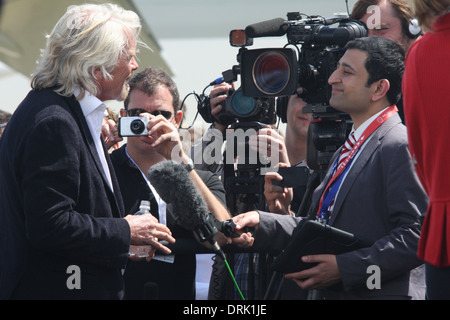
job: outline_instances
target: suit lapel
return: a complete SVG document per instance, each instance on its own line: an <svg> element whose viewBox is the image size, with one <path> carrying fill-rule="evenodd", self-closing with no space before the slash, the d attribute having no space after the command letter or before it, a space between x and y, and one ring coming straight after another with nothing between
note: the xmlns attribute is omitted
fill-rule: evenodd
<svg viewBox="0 0 450 320"><path fill-rule="evenodd" d="M379 147L383 138L390 128L399 123L400 121L398 114L392 116L373 133L370 139L351 168L342 184L334 204L333 212L330 218L329 224L332 225L334 221L338 215L345 200L352 186L359 175L369 160Z"/></svg>
<svg viewBox="0 0 450 320"><path fill-rule="evenodd" d="M100 160L92 137L87 123L85 118L82 112L80 104L76 100L74 96L68 98L71 108L74 114L85 142L92 157L94 161L94 163L102 177L105 183L108 185L107 179L105 174L102 169ZM98 138L100 139L100 135Z"/></svg>
<svg viewBox="0 0 450 320"><path fill-rule="evenodd" d="M71 98L67 98L69 105L74 115L74 117L77 122L83 137L86 145L93 159L93 162L98 172L101 176L103 181L106 186L105 190L108 190L110 196L115 200L114 202L120 215L124 213L122 198L118 196L112 191L107 178L104 171L94 143L93 138L90 133L89 127L83 114L80 105L73 95ZM111 176L113 183L114 190L120 190L113 168L105 147L104 142L102 142L108 166L110 168ZM100 139L100 135L98 138Z"/></svg>
<svg viewBox="0 0 450 320"><path fill-rule="evenodd" d="M335 202L332 215L331 215L329 223L332 225L336 217L339 213L343 203L347 196L349 191L362 170L372 155L377 149L380 143L378 138L376 136L372 136L372 138L368 142L363 151L356 160L354 164L350 169L342 184Z"/></svg>
<svg viewBox="0 0 450 320"><path fill-rule="evenodd" d="M120 187L111 159L107 150L105 142L101 139L103 149L108 167L110 171L111 179L114 191L113 193L115 202L117 207L119 210L119 216L122 217L124 216L124 210L125 212L122 196L120 191ZM108 190L112 191L109 186L109 184L106 179L103 169L104 168L100 168L104 182L108 186Z"/></svg>

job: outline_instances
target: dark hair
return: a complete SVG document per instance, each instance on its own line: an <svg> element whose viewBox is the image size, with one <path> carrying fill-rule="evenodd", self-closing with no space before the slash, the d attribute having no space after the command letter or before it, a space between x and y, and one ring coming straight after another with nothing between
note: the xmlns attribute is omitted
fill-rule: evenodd
<svg viewBox="0 0 450 320"><path fill-rule="evenodd" d="M387 98L391 104L397 104L401 97L402 79L405 67L404 66L404 62L405 54L403 49L400 45L393 41L382 37L373 36L373 37L358 38L347 43L344 49L357 49L367 53L367 58L365 63L365 67L369 75L367 86L368 86L381 79L387 79L390 84L390 88L386 94Z"/></svg>
<svg viewBox="0 0 450 320"><path fill-rule="evenodd" d="M178 89L175 83L171 77L164 71L160 69L156 69L148 67L131 78L129 82L130 90L127 98L125 99L124 104L125 109L128 109L129 99L131 93L134 89L138 89L148 95L153 95L156 89L161 85L167 87L172 96L173 100L173 105L175 113L180 110L180 98Z"/></svg>
<svg viewBox="0 0 450 320"><path fill-rule="evenodd" d="M405 35L409 35L409 30L408 32L410 22L412 18L412 11L410 6L407 0L388 0L392 5L395 15L401 22L403 32ZM360 20L367 12L368 7L373 5L377 5L383 0L358 0L354 5L351 14L351 18L356 20Z"/></svg>

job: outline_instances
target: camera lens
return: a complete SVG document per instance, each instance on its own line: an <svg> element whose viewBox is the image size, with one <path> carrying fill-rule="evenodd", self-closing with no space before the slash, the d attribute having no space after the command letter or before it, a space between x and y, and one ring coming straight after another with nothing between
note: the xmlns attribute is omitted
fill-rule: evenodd
<svg viewBox="0 0 450 320"><path fill-rule="evenodd" d="M234 111L234 112L240 116L246 116L252 114L255 108L255 101L253 97L248 97L243 95L242 91L240 89L236 91L232 94L231 101L232 107Z"/></svg>
<svg viewBox="0 0 450 320"><path fill-rule="evenodd" d="M253 67L253 78L255 83L259 90L266 94L274 95L282 91L288 84L291 76L290 71L290 67L286 57L279 52L273 51L267 51L259 56L256 60Z"/></svg>
<svg viewBox="0 0 450 320"><path fill-rule="evenodd" d="M137 120L133 120L130 124L130 130L135 134L139 134L143 133L145 129L145 125L143 121L139 119L135 119Z"/></svg>

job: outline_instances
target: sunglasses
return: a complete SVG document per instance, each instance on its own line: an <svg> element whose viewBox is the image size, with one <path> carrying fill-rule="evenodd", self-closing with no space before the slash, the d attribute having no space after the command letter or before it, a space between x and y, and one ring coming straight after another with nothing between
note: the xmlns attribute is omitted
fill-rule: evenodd
<svg viewBox="0 0 450 320"><path fill-rule="evenodd" d="M138 116L143 113L148 113L153 115L154 116L162 115L162 116L168 120L172 117L172 112L164 110L155 110L151 112L148 111L140 108L132 108L134 109L130 109L126 110L128 115L133 117Z"/></svg>

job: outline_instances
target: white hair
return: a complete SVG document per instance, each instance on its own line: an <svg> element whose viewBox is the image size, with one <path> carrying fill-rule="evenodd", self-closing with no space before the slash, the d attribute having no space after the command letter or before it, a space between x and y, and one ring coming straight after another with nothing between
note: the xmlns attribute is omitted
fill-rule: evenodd
<svg viewBox="0 0 450 320"><path fill-rule="evenodd" d="M124 9L114 4L86 4L77 6L70 6L51 32L47 37L47 44L35 73L32 78L31 85L34 90L55 87L54 91L63 96L72 96L76 87L82 89L78 98L84 97L85 89L94 95L98 93L99 88L94 75L94 71L100 71L105 79L112 78L111 73L121 57L127 54L128 49L134 45L144 45L139 39L139 34L141 30L141 23L139 17L135 12Z"/></svg>

